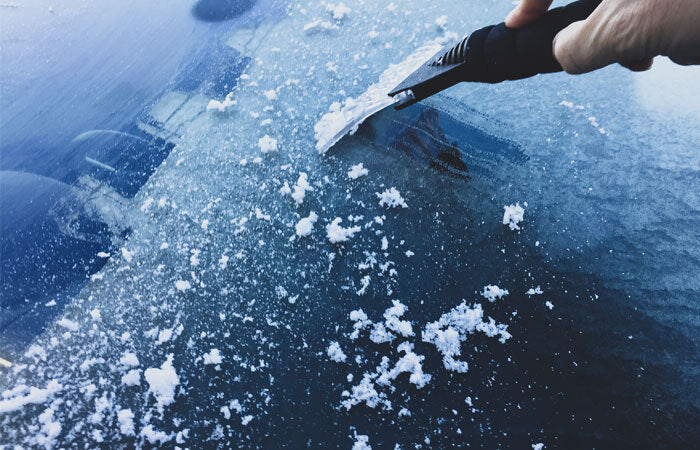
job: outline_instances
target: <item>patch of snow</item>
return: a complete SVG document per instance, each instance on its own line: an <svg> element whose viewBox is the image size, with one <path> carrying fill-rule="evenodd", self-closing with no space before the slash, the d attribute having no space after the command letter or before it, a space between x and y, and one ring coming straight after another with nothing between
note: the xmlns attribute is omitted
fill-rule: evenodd
<svg viewBox="0 0 700 450"><path fill-rule="evenodd" d="M300 172L299 176L295 185L294 190L291 194L297 205L302 205L306 192L313 190L313 189L308 182L308 177L306 173Z"/></svg>
<svg viewBox="0 0 700 450"><path fill-rule="evenodd" d="M78 330L79 328L78 324L75 322L64 317L60 319L57 323L59 325L69 330L74 332Z"/></svg>
<svg viewBox="0 0 700 450"><path fill-rule="evenodd" d="M174 403L175 389L179 383L179 378L172 364L173 356L171 353L159 368L149 368L144 372L144 376L149 385L149 392L153 394L159 407L167 406Z"/></svg>
<svg viewBox="0 0 700 450"><path fill-rule="evenodd" d="M203 354L203 360L205 365L216 365L221 363L223 359L220 352L217 348L212 348L209 353Z"/></svg>
<svg viewBox="0 0 700 450"><path fill-rule="evenodd" d="M336 5L330 3L326 5L326 10L331 13L333 18L337 20L341 20L345 18L352 10L343 3L341 2Z"/></svg>
<svg viewBox="0 0 700 450"><path fill-rule="evenodd" d="M135 249L134 251L130 251L125 248L122 247L121 249L121 253L125 261L129 263L131 262L135 253Z"/></svg>
<svg viewBox="0 0 700 450"><path fill-rule="evenodd" d="M38 419L42 426L40 431L35 439L37 444L44 447L48 450L54 448L57 439L62 429L61 423L54 421L54 411L53 407L48 407L43 413L39 415Z"/></svg>
<svg viewBox="0 0 700 450"><path fill-rule="evenodd" d="M355 432L354 436L355 440L354 444L353 442L352 450L371 450L372 448L369 444L369 437L366 435L360 435Z"/></svg>
<svg viewBox="0 0 700 450"><path fill-rule="evenodd" d="M531 296L536 295L543 294L543 291L539 285L535 288L530 288L526 293L526 295Z"/></svg>
<svg viewBox="0 0 700 450"><path fill-rule="evenodd" d="M119 361L120 365L131 367L135 367L139 366L139 362L137 357L134 353L130 352L124 352L122 356Z"/></svg>
<svg viewBox="0 0 700 450"><path fill-rule="evenodd" d="M502 289L495 285L486 285L480 294L490 302L494 302L499 299L509 294L509 291L505 289Z"/></svg>
<svg viewBox="0 0 700 450"><path fill-rule="evenodd" d="M131 409L122 409L117 412L117 419L119 427L120 433L127 436L135 436L134 419L134 415Z"/></svg>
<svg viewBox="0 0 700 450"><path fill-rule="evenodd" d="M337 341L332 341L328 347L326 352L327 352L328 357L332 360L336 362L346 362L346 356L342 349Z"/></svg>
<svg viewBox="0 0 700 450"><path fill-rule="evenodd" d="M338 26L328 21L320 20L320 19L308 23L303 26L303 33L310 34L323 31L327 31L336 30L340 28Z"/></svg>
<svg viewBox="0 0 700 450"><path fill-rule="evenodd" d="M206 107L206 111L218 111L223 113L229 108L237 104L237 100L232 99L233 93L229 93L222 102L214 99L210 100Z"/></svg>
<svg viewBox="0 0 700 450"><path fill-rule="evenodd" d="M339 218L335 218L331 224L326 225L327 236L331 243L345 242L352 238L355 234L362 229L358 226L354 226L346 228L339 226L343 219Z"/></svg>
<svg viewBox="0 0 700 450"><path fill-rule="evenodd" d="M277 140L273 138L268 135L266 135L258 140L258 145L262 153L265 154L269 152L275 152L278 148Z"/></svg>
<svg viewBox="0 0 700 450"><path fill-rule="evenodd" d="M178 291L185 292L185 291L190 289L191 287L190 283L188 281L184 280L179 280L175 282L175 286Z"/></svg>
<svg viewBox="0 0 700 450"><path fill-rule="evenodd" d="M26 385L20 389L9 391L3 391L2 395L3 399L0 403L0 413L6 413L18 410L29 404L40 404L45 402L56 393L63 389L63 385L52 379L44 389L29 386L27 395L18 395L27 391Z"/></svg>
<svg viewBox="0 0 700 450"><path fill-rule="evenodd" d="M148 440L149 443L154 445L157 444L162 445L165 443L170 441L173 437L173 436L162 431L156 430L151 424L147 424L142 430L140 434L143 437Z"/></svg>
<svg viewBox="0 0 700 450"><path fill-rule="evenodd" d="M454 359L461 354L461 342L466 341L467 335L479 331L485 333L488 337L500 336L499 340L503 343L512 336L507 331L507 325L497 324L491 318L488 323L483 321L483 310L480 304L476 304L470 307L464 302L447 313L443 314L438 321L427 324L422 333L422 341L434 344L443 356L443 363L446 369L459 372L465 372L469 369L467 362Z"/></svg>
<svg viewBox="0 0 700 450"><path fill-rule="evenodd" d="M390 208L396 208L398 207L407 208L408 206L405 201L402 197L399 192L395 187L391 187L380 194L380 193L375 194L380 200L378 205L383 206Z"/></svg>
<svg viewBox="0 0 700 450"><path fill-rule="evenodd" d="M312 211L308 216L301 219L299 221L296 225L295 228L297 236L302 237L310 235L312 233L314 224L319 219L315 212Z"/></svg>
<svg viewBox="0 0 700 450"><path fill-rule="evenodd" d="M354 180L362 176L366 176L368 173L368 169L364 168L363 163L359 163L359 164L351 166L350 170L348 172L348 177L352 180Z"/></svg>
<svg viewBox="0 0 700 450"><path fill-rule="evenodd" d="M502 221L503 225L508 225L511 230L521 230L519 225L524 219L524 209L517 203L514 205L504 206L504 213Z"/></svg>
<svg viewBox="0 0 700 450"><path fill-rule="evenodd" d="M140 385L140 375L141 369L133 369L129 371L129 372L122 376L121 381L123 385L130 386L136 386Z"/></svg>

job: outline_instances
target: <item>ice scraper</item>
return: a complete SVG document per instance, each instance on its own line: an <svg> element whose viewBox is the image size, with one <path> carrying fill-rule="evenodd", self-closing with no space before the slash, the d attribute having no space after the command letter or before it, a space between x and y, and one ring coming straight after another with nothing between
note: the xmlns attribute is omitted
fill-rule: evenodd
<svg viewBox="0 0 700 450"><path fill-rule="evenodd" d="M366 118L390 105L398 109L404 108L463 81L494 83L531 77L535 75L560 71L563 69L553 56L552 42L557 33L572 23L587 18L603 0L580 0L564 6L552 9L531 24L517 29L506 28L505 23L484 27L467 36L455 45L444 47L435 53L439 46L430 45L419 49L404 62L391 67L381 76L380 80L359 97L346 102L342 108L337 107L322 117L315 127L316 147L320 153L324 153L347 133L353 133ZM411 72L416 67L414 71L387 94L388 90L403 78L402 74Z"/></svg>
<svg viewBox="0 0 700 450"><path fill-rule="evenodd" d="M572 23L587 18L602 0L580 0L566 6L552 9L534 22L524 27L516 29L507 28L504 23L489 26L479 29L453 46L442 49L389 93L396 101L394 105L396 109L404 108L463 81L476 82L497 83L508 80L517 80L540 74L562 71L562 68L553 56L552 43L557 33Z"/></svg>

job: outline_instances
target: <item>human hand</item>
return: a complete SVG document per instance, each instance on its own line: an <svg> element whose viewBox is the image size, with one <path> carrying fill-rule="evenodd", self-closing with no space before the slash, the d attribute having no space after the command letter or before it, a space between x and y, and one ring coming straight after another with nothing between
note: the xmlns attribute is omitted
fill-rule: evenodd
<svg viewBox="0 0 700 450"><path fill-rule="evenodd" d="M586 73L617 62L631 70L640 71L649 69L656 55L667 56L676 63L684 65L700 64L700 0L604 0L586 20L576 22L559 32L553 42L553 54L566 72L574 74ZM518 6L506 17L505 24L511 28L521 27L537 19L548 10L553 0L520 0Z"/></svg>

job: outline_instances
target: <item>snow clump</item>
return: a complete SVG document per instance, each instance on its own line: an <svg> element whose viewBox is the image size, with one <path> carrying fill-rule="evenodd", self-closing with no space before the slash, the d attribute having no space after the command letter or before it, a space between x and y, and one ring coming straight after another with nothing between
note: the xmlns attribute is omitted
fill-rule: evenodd
<svg viewBox="0 0 700 450"><path fill-rule="evenodd" d="M302 237L310 235L312 233L314 224L319 219L316 213L312 211L308 216L303 218L299 220L295 227L297 236Z"/></svg>
<svg viewBox="0 0 700 450"><path fill-rule="evenodd" d="M335 218L331 223L326 226L327 235L331 243L345 242L352 238L354 234L360 231L362 229L358 226L354 226L346 228L339 226L343 219L339 218Z"/></svg>
<svg viewBox="0 0 700 450"><path fill-rule="evenodd" d="M337 20L341 20L345 18L352 10L343 3L341 2L336 5L330 3L326 5L326 10L331 13L333 18Z"/></svg>
<svg viewBox="0 0 700 450"><path fill-rule="evenodd" d="M486 285L480 294L490 302L494 302L499 299L509 294L509 291L505 289L502 289L495 285Z"/></svg>
<svg viewBox="0 0 700 450"><path fill-rule="evenodd" d="M389 208L396 208L398 207L407 208L408 206L405 201L402 197L399 192L395 187L391 187L380 194L378 193L375 195L380 199L379 204L381 206L385 206Z"/></svg>
<svg viewBox="0 0 700 450"><path fill-rule="evenodd" d="M483 322L483 310L480 304L476 304L470 307L464 302L441 316L439 320L427 324L422 334L422 341L434 344L443 356L443 363L446 369L463 373L468 370L468 363L454 358L461 355L461 342L465 341L468 334L472 334L476 331L480 331L490 337L500 336L499 341L503 343L512 336L507 331L507 325L497 324L490 317L488 322Z"/></svg>
<svg viewBox="0 0 700 450"><path fill-rule="evenodd" d="M179 378L172 364L173 356L171 353L159 368L149 368L144 371L144 376L149 385L149 392L153 394L159 407L160 408L174 403L175 389L179 383Z"/></svg>
<svg viewBox="0 0 700 450"><path fill-rule="evenodd" d="M260 149L263 154L276 151L278 147L277 146L277 140L273 138L268 135L266 135L258 140L258 145Z"/></svg>
<svg viewBox="0 0 700 450"><path fill-rule="evenodd" d="M330 359L336 362L345 362L347 358L345 354L342 350L338 342L333 340L327 348L327 354Z"/></svg>
<svg viewBox="0 0 700 450"><path fill-rule="evenodd" d="M362 176L368 175L368 171L365 167L364 169L363 163L359 163L359 164L351 166L350 170L348 172L348 177L352 180L354 180Z"/></svg>
<svg viewBox="0 0 700 450"><path fill-rule="evenodd" d="M520 230L519 223L524 220L524 209L517 203L514 205L504 206L504 215L502 221L503 225L508 225L511 230Z"/></svg>

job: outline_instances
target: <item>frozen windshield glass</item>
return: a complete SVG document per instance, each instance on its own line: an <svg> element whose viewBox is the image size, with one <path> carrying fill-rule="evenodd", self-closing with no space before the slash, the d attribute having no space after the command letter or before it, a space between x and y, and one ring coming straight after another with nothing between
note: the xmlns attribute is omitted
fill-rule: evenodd
<svg viewBox="0 0 700 450"><path fill-rule="evenodd" d="M393 65L407 60L418 48L452 42L473 30L504 19L511 1L280 1L166 0L99 3L76 0L54 4L25 2L0 4L2 50L0 112L1 289L0 310L0 444L34 447L313 447L438 448L467 445L486 448L689 447L699 438L698 307L700 296L700 71L659 60L652 71L638 75L614 66L582 77L555 74L495 85L465 83L399 112L385 108L321 155L316 148L324 114L346 111Z"/></svg>

